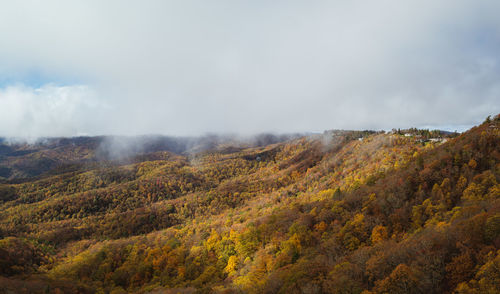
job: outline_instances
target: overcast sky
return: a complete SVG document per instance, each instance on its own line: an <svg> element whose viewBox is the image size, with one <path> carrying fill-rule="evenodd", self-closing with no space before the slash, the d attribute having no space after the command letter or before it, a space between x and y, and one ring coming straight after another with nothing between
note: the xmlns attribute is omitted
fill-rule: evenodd
<svg viewBox="0 0 500 294"><path fill-rule="evenodd" d="M263 132L287 132L320 131L327 129L390 129L394 127L438 127L462 130L500 112L500 1L289 1L189 1L71 1L10 1L0 4L0 136L28 137L115 134L145 134L196 135L208 132L248 134Z"/></svg>

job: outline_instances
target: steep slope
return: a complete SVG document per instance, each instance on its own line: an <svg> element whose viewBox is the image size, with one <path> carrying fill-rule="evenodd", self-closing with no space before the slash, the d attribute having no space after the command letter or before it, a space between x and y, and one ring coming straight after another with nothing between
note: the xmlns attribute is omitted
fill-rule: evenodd
<svg viewBox="0 0 500 294"><path fill-rule="evenodd" d="M4 237L0 244L0 258L4 288L11 289L22 279L26 285L47 285L49 292L58 288L68 292L113 291L183 293L200 291L266 293L391 293L441 293L445 292L480 293L497 290L500 237L500 184L500 119L493 119L447 142L423 142L422 137L368 132L329 132L261 147L235 148L229 144L222 148L183 155L166 152L149 153L129 163L106 163L18 183L6 183L1 186L0 234ZM11 251L14 243L25 254L17 256Z"/></svg>

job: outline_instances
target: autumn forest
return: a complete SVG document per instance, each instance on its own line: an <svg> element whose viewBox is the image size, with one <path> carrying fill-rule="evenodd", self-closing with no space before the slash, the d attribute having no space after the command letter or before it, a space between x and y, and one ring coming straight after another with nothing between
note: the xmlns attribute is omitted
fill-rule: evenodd
<svg viewBox="0 0 500 294"><path fill-rule="evenodd" d="M323 133L281 136L265 135L249 140L210 136L203 138L142 137L135 138L82 137L39 140L34 143L4 141L0 142L0 293L373 293L500 293L500 116L495 116L461 134L417 129L382 131L327 131Z"/></svg>

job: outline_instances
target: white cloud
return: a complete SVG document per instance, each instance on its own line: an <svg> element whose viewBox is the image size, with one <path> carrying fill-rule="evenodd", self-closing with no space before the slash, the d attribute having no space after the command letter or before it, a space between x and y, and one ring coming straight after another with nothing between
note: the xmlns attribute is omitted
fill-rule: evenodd
<svg viewBox="0 0 500 294"><path fill-rule="evenodd" d="M42 136L67 136L82 135L87 132L100 133L99 125L102 125L103 112L107 108L96 97L94 93L86 86L61 86L47 85L35 89L24 86L18 85L0 89L0 123L2 131L2 135L10 137L34 138Z"/></svg>
<svg viewBox="0 0 500 294"><path fill-rule="evenodd" d="M20 76L34 69L49 77L76 79L93 89L92 100L98 105L81 107L81 100L67 98L58 109L68 108L72 116L63 120L48 113L26 115L26 109L12 101L1 110L11 115L0 127L0 134L67 135L83 132L91 134L110 133L122 134L157 133L188 135L208 132L306 131L333 128L384 128L431 125L471 125L482 121L487 115L500 112L500 17L500 2L486 1L356 1L185 1L17 1L2 5L0 12L0 76ZM95 119L101 105L108 105L108 111L103 111ZM41 100L49 99L33 93ZM15 121L23 116L22 124ZM28 95L20 90L18 95Z"/></svg>

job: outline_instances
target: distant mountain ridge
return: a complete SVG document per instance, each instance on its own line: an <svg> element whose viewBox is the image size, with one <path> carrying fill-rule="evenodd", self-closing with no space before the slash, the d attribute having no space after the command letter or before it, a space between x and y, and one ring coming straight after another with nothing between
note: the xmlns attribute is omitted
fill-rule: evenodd
<svg viewBox="0 0 500 294"><path fill-rule="evenodd" d="M155 135L133 136L107 136L60 138L41 138L32 143L24 143L19 140L11 143L5 139L0 140L0 178L9 179L18 179L39 176L63 165L84 165L103 161L130 160L139 155L163 151L171 152L177 154L190 154L230 147L235 148L258 147L285 141L302 136L301 134L287 134L281 135L261 134L255 136L245 137L210 135L198 137L176 137Z"/></svg>

